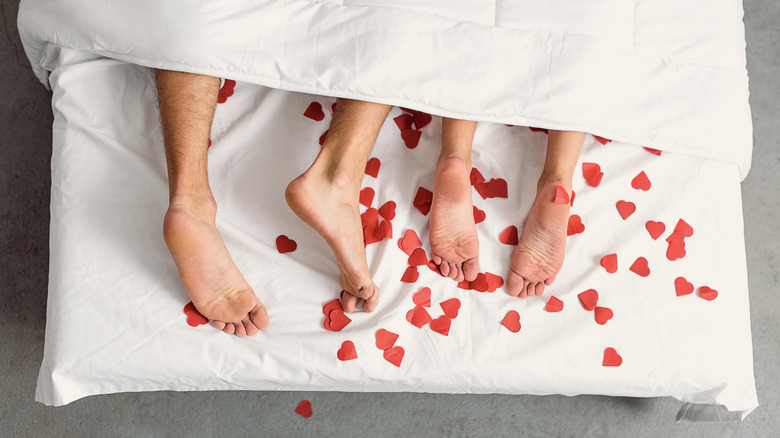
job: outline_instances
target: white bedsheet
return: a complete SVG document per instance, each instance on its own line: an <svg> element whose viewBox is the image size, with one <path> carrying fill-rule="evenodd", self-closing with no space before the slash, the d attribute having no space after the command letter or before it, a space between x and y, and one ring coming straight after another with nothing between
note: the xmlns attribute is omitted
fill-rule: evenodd
<svg viewBox="0 0 780 438"><path fill-rule="evenodd" d="M52 179L50 284L45 351L35 399L56 406L90 395L127 391L244 389L540 394L597 394L646 397L667 396L694 403L722 405L740 417L757 406L753 372L738 166L729 162L665 152L657 156L638 146L587 138L580 162L597 162L605 174L599 188L588 187L578 167L572 213L581 216L586 231L568 238L565 267L543 296L522 300L508 296L503 287L492 293L466 291L423 266L415 284L400 282L408 261L396 242L406 229L416 229L428 254L428 219L411 205L418 187L432 188L441 119L434 117L415 149L405 147L393 119L403 112L394 107L371 154L382 161L378 177L364 176L363 185L375 188L374 208L392 199L397 205L392 238L367 247L370 270L381 291L380 304L374 314L356 313L342 332L324 331L321 307L340 293L336 262L325 242L290 211L282 197L287 183L309 166L319 150L318 139L328 127L333 99L237 83L234 94L216 109L209 160L211 184L219 206L217 225L237 264L270 312L271 328L255 337L240 339L207 326L189 327L182 309L188 301L160 233L167 202L166 174L152 72L145 68L50 46L42 60L51 73L55 117ZM521 228L534 195L546 143L546 134L501 124L479 123L474 144L474 165L487 178L503 178L508 183L508 198L483 199L473 191L474 203L487 217L479 226L481 269L505 277L513 247L498 242L500 231L513 224ZM432 288L430 316L441 316L440 302L455 297L463 304L448 336L412 326L405 318L415 292L424 286ZM373 341L379 327L397 333L405 354L400 368L387 363ZM666 258L666 240L680 218L692 225L695 234L686 240L687 257L673 262ZM615 317L602 327L580 304L576 295L592 287L599 292L599 305L611 308ZM359 358L344 363L335 354L345 340L354 341ZM500 324L510 309L519 312L522 329L513 334ZM295 252L279 255L274 242L280 234L298 241ZM610 275L598 264L601 256L617 252L620 269ZM698 288L693 294L677 297L673 283L682 275ZM601 366L605 348L614 347L624 360L620 367ZM648 258L651 274L645 279L627 269L640 256ZM326 120L317 122L302 115L312 101L322 103ZM647 220L663 221L667 231L655 242L644 228ZM624 221L614 207L619 200L634 201L638 211ZM631 180L643 170L653 183L649 192L631 188ZM552 294L565 302L561 313L545 312L545 303ZM714 301L700 299L698 287L706 285L719 291Z"/></svg>

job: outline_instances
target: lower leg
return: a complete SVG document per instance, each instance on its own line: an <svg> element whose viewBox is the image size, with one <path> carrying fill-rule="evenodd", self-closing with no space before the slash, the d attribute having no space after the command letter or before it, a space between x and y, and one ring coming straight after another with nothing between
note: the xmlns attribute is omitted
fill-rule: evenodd
<svg viewBox="0 0 780 438"><path fill-rule="evenodd" d="M309 169L289 184L285 194L288 204L294 212L324 238L335 254L340 271L342 286L347 293L343 298L344 310L352 312L360 299L364 299L363 309L368 312L373 311L378 302L378 290L371 278L366 260L362 226L359 209L359 194L367 160L379 131L390 109L387 105L344 99L339 99L327 137L319 154Z"/></svg>
<svg viewBox="0 0 780 438"><path fill-rule="evenodd" d="M543 170L537 184L537 195L529 213L521 236L512 259L507 281L507 288L510 295L524 297L542 294L545 286L552 284L563 263L565 250L570 203L554 203L559 185L571 196L572 178L585 136L583 132L559 131L549 131L547 151Z"/></svg>

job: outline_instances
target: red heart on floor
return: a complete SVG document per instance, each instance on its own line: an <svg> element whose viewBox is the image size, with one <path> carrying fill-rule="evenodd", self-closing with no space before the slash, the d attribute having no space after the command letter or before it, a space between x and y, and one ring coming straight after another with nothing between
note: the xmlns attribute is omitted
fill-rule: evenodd
<svg viewBox="0 0 780 438"><path fill-rule="evenodd" d="M291 252L297 250L297 243L293 240L289 238L285 235L279 235L276 240L276 244L278 252L283 254Z"/></svg>
<svg viewBox="0 0 780 438"><path fill-rule="evenodd" d="M410 114L403 114L398 116L393 119L401 132L412 128L413 118Z"/></svg>
<svg viewBox="0 0 780 438"><path fill-rule="evenodd" d="M330 312L328 318L330 321L328 325L331 331L340 331L348 325L352 320L341 310L335 309Z"/></svg>
<svg viewBox="0 0 780 438"><path fill-rule="evenodd" d="M512 310L507 313L507 314L502 321L501 324L507 328L510 332L517 333L521 328L519 316L519 312Z"/></svg>
<svg viewBox="0 0 780 438"><path fill-rule="evenodd" d="M686 222L682 219L679 219L677 224L675 225L674 232L676 234L680 234L685 237L689 237L693 236L694 232L693 228Z"/></svg>
<svg viewBox="0 0 780 438"><path fill-rule="evenodd" d="M512 225L502 231L499 236L499 241L504 244L509 245L513 245L513 246L518 244L518 230L516 226Z"/></svg>
<svg viewBox="0 0 780 438"><path fill-rule="evenodd" d="M393 234L392 233L392 223L387 220L383 220L376 229L374 235L380 241L384 239L391 239Z"/></svg>
<svg viewBox="0 0 780 438"><path fill-rule="evenodd" d="M430 307L431 303L430 298L431 293L431 289L427 287L423 287L417 292L412 296L414 304L427 307Z"/></svg>
<svg viewBox="0 0 780 438"><path fill-rule="evenodd" d="M363 227L373 227L375 228L379 226L379 213L377 209L373 208L368 208L365 212L361 214L361 222Z"/></svg>
<svg viewBox="0 0 780 438"><path fill-rule="evenodd" d="M489 284L488 284L486 275L483 273L478 273L478 274L474 281L469 282L469 288L480 292L486 292L489 288Z"/></svg>
<svg viewBox="0 0 780 438"><path fill-rule="evenodd" d="M675 289L677 297L690 294L694 291L694 285L686 280L684 277L679 277L675 279Z"/></svg>
<svg viewBox="0 0 780 438"><path fill-rule="evenodd" d="M380 170L381 164L380 160L375 157L368 160L366 164L365 174L377 178L379 170Z"/></svg>
<svg viewBox="0 0 780 438"><path fill-rule="evenodd" d="M361 190L359 196L359 203L367 207L371 207L372 202L375 194L374 190L370 187L366 187Z"/></svg>
<svg viewBox="0 0 780 438"><path fill-rule="evenodd" d="M669 241L669 245L666 254L667 258L671 261L675 261L684 257L685 257L686 253L684 241L680 239Z"/></svg>
<svg viewBox="0 0 780 438"><path fill-rule="evenodd" d="M415 266L408 266L402 276L401 281L407 283L412 283L416 282L419 277L419 272Z"/></svg>
<svg viewBox="0 0 780 438"><path fill-rule="evenodd" d="M715 290L706 286L701 286L699 289L699 296L704 299L708 301L711 301L717 298L718 294L717 290Z"/></svg>
<svg viewBox="0 0 780 438"><path fill-rule="evenodd" d="M408 264L411 266L420 266L427 265L429 260L424 249L422 248L415 248L408 259Z"/></svg>
<svg viewBox="0 0 780 438"><path fill-rule="evenodd" d="M396 214L395 209L396 211L396 203L393 201L388 201L379 208L378 213L385 219L389 221L393 220Z"/></svg>
<svg viewBox="0 0 780 438"><path fill-rule="evenodd" d="M606 367L616 367L622 365L622 358L613 347L606 348L604 353L602 365Z"/></svg>
<svg viewBox="0 0 780 438"><path fill-rule="evenodd" d="M472 167L470 174L470 181L471 185L474 185L478 183L482 183L485 182L485 179L478 169L476 167Z"/></svg>
<svg viewBox="0 0 780 438"><path fill-rule="evenodd" d="M322 121L325 116L322 106L319 102L311 102L305 111L304 116L316 121Z"/></svg>
<svg viewBox="0 0 780 438"><path fill-rule="evenodd" d="M363 229L364 245L367 246L371 244L380 242L382 239L382 237L379 237L378 234L379 227L365 226Z"/></svg>
<svg viewBox="0 0 780 438"><path fill-rule="evenodd" d="M414 250L422 245L421 241L414 230L408 229L404 234L402 238L399 238L398 245L401 250L408 255L411 255Z"/></svg>
<svg viewBox="0 0 780 438"><path fill-rule="evenodd" d="M234 90L236 83L234 80L225 79L223 85L220 89L218 93L217 103L221 104L226 102L228 98L234 94Z"/></svg>
<svg viewBox="0 0 780 438"><path fill-rule="evenodd" d="M433 196L432 192L424 188L419 187L417 192L413 201L413 205L424 215L428 214L430 210Z"/></svg>
<svg viewBox="0 0 780 438"><path fill-rule="evenodd" d="M348 340L343 342L341 348L337 352L337 358L341 361L346 361L351 360L359 358L358 357L354 343Z"/></svg>
<svg viewBox="0 0 780 438"><path fill-rule="evenodd" d="M630 268L631 271L642 277L646 277L649 276L650 272L647 259L643 257L638 257L635 261Z"/></svg>
<svg viewBox="0 0 780 438"><path fill-rule="evenodd" d="M339 310L343 312L343 308L340 300L339 299L335 299L323 305L322 310L322 311L325 316L329 316L331 311L335 310Z"/></svg>
<svg viewBox="0 0 780 438"><path fill-rule="evenodd" d="M197 310L192 302L190 302L184 306L183 311L186 315L186 321L189 326L194 327L207 324L209 319L204 316Z"/></svg>
<svg viewBox="0 0 780 438"><path fill-rule="evenodd" d="M468 290L472 290L471 283L472 282L464 281L466 280L459 282L457 285L458 288Z"/></svg>
<svg viewBox="0 0 780 438"><path fill-rule="evenodd" d="M595 309L597 305L598 299L598 292L594 289L590 289L585 291L577 295L582 305L586 310L590 311Z"/></svg>
<svg viewBox="0 0 780 438"><path fill-rule="evenodd" d="M487 182L486 192L487 198L508 198L508 190L507 183L504 179L500 178L495 178Z"/></svg>
<svg viewBox="0 0 780 438"><path fill-rule="evenodd" d="M311 404L309 400L304 400L299 403L299 405L295 408L294 412L301 416L305 418L310 418L313 413Z"/></svg>
<svg viewBox="0 0 780 438"><path fill-rule="evenodd" d="M554 204L569 204L570 200L569 194L563 186L557 184L556 191L554 200Z"/></svg>
<svg viewBox="0 0 780 438"><path fill-rule="evenodd" d="M655 155L659 156L661 155L661 151L660 150L646 147L644 147L645 150Z"/></svg>
<svg viewBox="0 0 780 438"><path fill-rule="evenodd" d="M589 186L598 187L604 175L599 165L596 163L582 162L582 168L583 176Z"/></svg>
<svg viewBox="0 0 780 438"><path fill-rule="evenodd" d="M424 307L418 305L412 309L408 311L406 315L406 319L413 325L420 328L429 323L432 319Z"/></svg>
<svg viewBox="0 0 780 438"><path fill-rule="evenodd" d="M656 240L664 233L666 228L664 223L659 221L647 221L645 226L652 239Z"/></svg>
<svg viewBox="0 0 780 438"><path fill-rule="evenodd" d="M486 218L486 216L485 212L479 209L475 206L473 206L473 213L474 219L476 224L483 222Z"/></svg>
<svg viewBox="0 0 780 438"><path fill-rule="evenodd" d="M429 269L443 277L445 276L441 274L439 266L435 264L432 260L429 260L428 265Z"/></svg>
<svg viewBox="0 0 780 438"><path fill-rule="evenodd" d="M600 265L605 268L608 273L612 274L616 272L618 268L618 260L616 254L608 254L610 255L603 256L600 261Z"/></svg>
<svg viewBox="0 0 780 438"><path fill-rule="evenodd" d="M451 320L447 315L443 315L438 318L432 320L429 324L432 330L445 336L449 336L448 335L451 325Z"/></svg>
<svg viewBox="0 0 780 438"><path fill-rule="evenodd" d="M484 182L480 182L473 184L473 186L475 190L482 198L483 199L487 199L488 197L488 190L487 192L488 183L483 181Z"/></svg>
<svg viewBox="0 0 780 438"><path fill-rule="evenodd" d="M375 335L377 348L381 350L386 350L392 347L395 343L399 337L399 335L382 328L377 331Z"/></svg>
<svg viewBox="0 0 780 438"><path fill-rule="evenodd" d="M452 319L456 318L458 316L458 312L461 306L460 300L456 298L453 298L440 303L440 305L443 310L445 315Z"/></svg>
<svg viewBox="0 0 780 438"><path fill-rule="evenodd" d="M417 148L422 132L418 130L406 129L401 132L401 136L407 148L412 149Z"/></svg>
<svg viewBox="0 0 780 438"><path fill-rule="evenodd" d="M560 312L563 308L564 307L564 303L559 299L554 296L551 296L546 304L545 309L548 312Z"/></svg>
<svg viewBox="0 0 780 438"><path fill-rule="evenodd" d="M636 206L633 202L620 200L616 204L617 209L620 215L624 220L631 216L636 210Z"/></svg>
<svg viewBox="0 0 780 438"><path fill-rule="evenodd" d="M402 362L405 353L403 347L397 346L392 348L385 350L383 357L387 361L399 368Z"/></svg>
<svg viewBox="0 0 780 438"><path fill-rule="evenodd" d="M651 183L645 172L641 171L631 182L632 188L639 190L646 191L651 188Z"/></svg>
<svg viewBox="0 0 780 438"><path fill-rule="evenodd" d="M575 192L573 189L572 192L570 202L570 206L573 207L573 205L575 197Z"/></svg>
<svg viewBox="0 0 780 438"><path fill-rule="evenodd" d="M431 123L432 119L432 115L422 112L417 112L413 114L413 122L416 129L420 130L424 127Z"/></svg>
<svg viewBox="0 0 780 438"><path fill-rule="evenodd" d="M487 292L493 292L499 288L503 286L504 282L503 277L487 272L486 271L485 275L488 286Z"/></svg>
<svg viewBox="0 0 780 438"><path fill-rule="evenodd" d="M613 316L613 312L610 308L604 307L595 307L594 314L595 320L599 325L603 325L607 323Z"/></svg>
<svg viewBox="0 0 780 438"><path fill-rule="evenodd" d="M327 130L320 136L319 141L320 146L323 146L328 134L329 130Z"/></svg>
<svg viewBox="0 0 780 438"><path fill-rule="evenodd" d="M612 140L602 137L594 135L595 139L600 143L603 145L605 145L610 142L612 141Z"/></svg>
<svg viewBox="0 0 780 438"><path fill-rule="evenodd" d="M570 236L584 232L585 227L581 220L580 216L575 214L570 216L568 221L567 228L567 236Z"/></svg>

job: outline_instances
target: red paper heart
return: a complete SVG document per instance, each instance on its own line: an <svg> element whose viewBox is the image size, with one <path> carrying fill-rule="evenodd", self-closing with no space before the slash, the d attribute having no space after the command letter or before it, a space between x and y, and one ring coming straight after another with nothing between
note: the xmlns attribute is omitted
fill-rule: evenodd
<svg viewBox="0 0 780 438"><path fill-rule="evenodd" d="M548 133L548 129L542 128L533 127L529 127L529 129L533 132L539 132L547 134Z"/></svg>
<svg viewBox="0 0 780 438"><path fill-rule="evenodd" d="M677 224L675 226L674 230L674 234L679 234L685 237L689 237L693 236L694 232L693 228L686 222L683 219L679 219Z"/></svg>
<svg viewBox="0 0 780 438"><path fill-rule="evenodd" d="M661 155L661 151L660 150L646 147L644 147L645 150L655 155L659 156Z"/></svg>
<svg viewBox="0 0 780 438"><path fill-rule="evenodd" d="M554 200L554 204L569 204L570 200L569 194L563 186L557 184L556 191Z"/></svg>
<svg viewBox="0 0 780 438"><path fill-rule="evenodd" d="M401 281L407 283L412 283L416 282L419 277L419 272L415 266L408 266L402 276Z"/></svg>
<svg viewBox="0 0 780 438"><path fill-rule="evenodd" d="M413 122L416 129L420 130L424 127L431 123L432 119L432 115L422 112L415 112L413 115Z"/></svg>
<svg viewBox="0 0 780 438"><path fill-rule="evenodd" d="M319 141L320 146L323 146L328 134L329 130L327 130L320 136Z"/></svg>
<svg viewBox="0 0 780 438"><path fill-rule="evenodd" d="M482 183L485 182L485 179L478 169L476 167L472 167L470 174L470 181L471 185L474 185L478 183Z"/></svg>
<svg viewBox="0 0 780 438"><path fill-rule="evenodd" d="M685 257L686 253L684 241L681 239L670 241L666 254L667 258L671 261L675 261L684 257Z"/></svg>
<svg viewBox="0 0 780 438"><path fill-rule="evenodd" d="M371 207L372 202L375 194L374 190L370 187L366 187L361 190L359 196L359 203L367 207Z"/></svg>
<svg viewBox="0 0 780 438"><path fill-rule="evenodd" d="M431 289L427 287L423 287L417 292L412 296L414 304L427 307L430 307L431 303L430 298L431 293Z"/></svg>
<svg viewBox="0 0 780 438"><path fill-rule="evenodd" d="M501 178L492 179L487 182L486 192L487 198L508 198L508 193L507 182Z"/></svg>
<svg viewBox="0 0 780 438"><path fill-rule="evenodd" d="M478 274L474 281L469 282L469 288L480 292L486 292L489 288L489 284L488 284L486 275L483 273L478 273Z"/></svg>
<svg viewBox="0 0 780 438"><path fill-rule="evenodd" d="M441 276L444 277L441 273L439 266L435 264L432 260L429 260L428 264L429 269L435 272Z"/></svg>
<svg viewBox="0 0 780 438"><path fill-rule="evenodd" d="M675 289L677 297L690 294L694 291L694 285L686 280L684 277L677 277L675 280Z"/></svg>
<svg viewBox="0 0 780 438"><path fill-rule="evenodd" d="M596 135L594 135L595 139L600 143L603 145L605 145L610 142L613 141Z"/></svg>
<svg viewBox="0 0 780 438"><path fill-rule="evenodd" d="M379 213L377 209L373 208L368 208L365 212L361 214L361 222L363 227L373 227L375 228L379 226Z"/></svg>
<svg viewBox="0 0 780 438"><path fill-rule="evenodd" d="M392 232L392 223L388 220L383 220L376 229L374 235L379 241L386 239L391 239L393 235Z"/></svg>
<svg viewBox="0 0 780 438"><path fill-rule="evenodd" d="M559 299L554 296L551 296L546 304L545 309L548 312L560 312L563 308L564 307L564 303Z"/></svg>
<svg viewBox="0 0 780 438"><path fill-rule="evenodd" d="M519 312L512 310L507 313L507 314L502 321L501 324L507 328L510 332L517 333L521 328L519 317Z"/></svg>
<svg viewBox="0 0 780 438"><path fill-rule="evenodd" d="M422 132L418 130L406 129L401 132L401 136L407 148L412 149L417 148Z"/></svg>
<svg viewBox="0 0 780 438"><path fill-rule="evenodd" d="M596 163L582 162L582 168L583 176L589 186L598 187L604 175L599 165Z"/></svg>
<svg viewBox="0 0 780 438"><path fill-rule="evenodd" d="M413 204L423 215L427 215L430 210L433 196L432 192L424 188L419 187L414 199Z"/></svg>
<svg viewBox="0 0 780 438"><path fill-rule="evenodd" d="M458 316L458 312L461 306L460 300L456 298L453 298L440 303L440 305L443 310L445 315L452 319L456 318Z"/></svg>
<svg viewBox="0 0 780 438"><path fill-rule="evenodd" d="M620 200L616 204L617 209L620 215L624 220L631 216L636 210L636 206L633 202Z"/></svg>
<svg viewBox="0 0 780 438"><path fill-rule="evenodd" d="M570 216L568 221L567 228L567 236L570 236L584 232L585 227L581 220L580 216L575 214Z"/></svg>
<svg viewBox="0 0 780 438"><path fill-rule="evenodd" d="M487 292L493 292L499 288L503 286L504 282L503 277L487 272L486 271L485 275L488 286Z"/></svg>
<svg viewBox="0 0 780 438"><path fill-rule="evenodd" d="M652 239L656 240L665 232L666 228L664 223L659 221L647 221L645 226Z"/></svg>
<svg viewBox="0 0 780 438"><path fill-rule="evenodd" d="M398 240L398 245L401 250L408 255L411 255L414 250L422 245L421 241L414 230L409 229L404 233L403 237Z"/></svg>
<svg viewBox="0 0 780 438"><path fill-rule="evenodd" d="M398 116L393 119L401 132L412 128L413 118L410 114L403 114Z"/></svg>
<svg viewBox="0 0 780 438"><path fill-rule="evenodd" d="M341 310L335 309L330 312L328 317L329 321L328 327L329 327L331 331L340 331L348 325L352 320Z"/></svg>
<svg viewBox="0 0 780 438"><path fill-rule="evenodd" d="M406 319L413 325L420 328L429 323L432 319L424 307L418 305L412 309L408 311L406 315Z"/></svg>
<svg viewBox="0 0 780 438"><path fill-rule="evenodd" d="M223 85L220 89L218 93L217 103L221 104L226 102L228 98L234 94L234 90L236 83L234 80L225 79Z"/></svg>
<svg viewBox="0 0 780 438"><path fill-rule="evenodd" d="M282 254L291 252L297 250L297 243L293 240L289 238L285 235L279 235L276 240L276 244L278 252Z"/></svg>
<svg viewBox="0 0 780 438"><path fill-rule="evenodd" d="M299 405L295 408L294 412L301 416L305 418L310 418L313 413L311 404L309 400L304 400L299 403Z"/></svg>
<svg viewBox="0 0 780 438"><path fill-rule="evenodd" d="M472 290L471 283L472 282L464 281L466 280L459 282L457 285L458 288L468 290Z"/></svg>
<svg viewBox="0 0 780 438"><path fill-rule="evenodd" d="M364 245L367 246L371 244L380 242L383 238L379 236L379 227L365 226L363 229Z"/></svg>
<svg viewBox="0 0 780 438"><path fill-rule="evenodd" d="M443 315L438 318L434 319L429 323L431 330L432 330L445 336L448 336L451 325L451 319L447 315Z"/></svg>
<svg viewBox="0 0 780 438"><path fill-rule="evenodd" d="M378 213L385 219L389 221L393 220L396 214L395 209L396 211L396 203L393 201L388 201L379 208Z"/></svg>
<svg viewBox="0 0 780 438"><path fill-rule="evenodd" d="M570 202L570 206L573 207L575 196L575 192L576 191L572 190Z"/></svg>
<svg viewBox="0 0 780 438"><path fill-rule="evenodd" d="M351 360L359 358L358 357L354 343L348 340L343 342L341 348L337 352L337 358L341 361L346 361Z"/></svg>
<svg viewBox="0 0 780 438"><path fill-rule="evenodd" d="M339 299L335 299L323 305L322 309L322 313L326 316L329 316L331 311L335 310L339 310L343 312L343 308L340 300Z"/></svg>
<svg viewBox="0 0 780 438"><path fill-rule="evenodd" d="M428 258L424 249L422 248L416 248L408 258L408 264L411 266L420 266L427 265L429 259Z"/></svg>
<svg viewBox="0 0 780 438"><path fill-rule="evenodd" d="M649 276L650 272L647 259L643 257L638 257L629 269L633 272L642 277L646 277Z"/></svg>
<svg viewBox="0 0 780 438"><path fill-rule="evenodd" d="M651 183L645 172L641 171L631 182L632 188L639 190L646 191L651 188Z"/></svg>
<svg viewBox="0 0 780 438"><path fill-rule="evenodd" d="M486 182L479 182L474 184L473 183L473 187L482 198L483 199L487 199L488 197L488 183Z"/></svg>
<svg viewBox="0 0 780 438"><path fill-rule="evenodd" d="M377 348L381 350L386 350L391 348L395 343L399 337L399 335L382 328L377 331L375 335Z"/></svg>
<svg viewBox="0 0 780 438"><path fill-rule="evenodd" d="M316 121L322 121L325 116L322 106L319 102L311 102L305 111L304 116Z"/></svg>
<svg viewBox="0 0 780 438"><path fill-rule="evenodd" d="M337 104L337 102L333 102L331 106L331 109L332 113L335 113Z"/></svg>
<svg viewBox="0 0 780 438"><path fill-rule="evenodd" d="M381 164L380 160L376 157L369 159L367 163L366 162L365 174L377 178L379 170L380 170Z"/></svg>
<svg viewBox="0 0 780 438"><path fill-rule="evenodd" d="M481 223L485 220L486 216L485 212L479 209L475 206L473 206L473 217L474 215L475 224Z"/></svg>
<svg viewBox="0 0 780 438"><path fill-rule="evenodd" d="M618 268L618 260L616 254L610 254L601 258L600 262L601 266L605 268L608 273L612 274L616 272Z"/></svg>
<svg viewBox="0 0 780 438"><path fill-rule="evenodd" d="M513 246L518 244L518 230L516 226L512 225L502 231L499 236L499 241L504 244L509 245L513 245Z"/></svg>
<svg viewBox="0 0 780 438"><path fill-rule="evenodd" d="M616 367L622 365L622 357L618 354L614 348L609 347L605 349L603 359L602 365L606 367Z"/></svg>
<svg viewBox="0 0 780 438"><path fill-rule="evenodd" d="M597 305L598 299L598 292L594 289L589 289L577 295L582 305L586 310L590 311L595 309Z"/></svg>
<svg viewBox="0 0 780 438"><path fill-rule="evenodd" d="M704 299L708 301L711 301L717 298L718 294L718 291L706 286L701 286L699 289L699 296Z"/></svg>
<svg viewBox="0 0 780 438"><path fill-rule="evenodd" d="M207 324L210 321L197 310L192 302L190 302L184 306L183 311L186 315L186 321L189 326L194 327Z"/></svg>
<svg viewBox="0 0 780 438"><path fill-rule="evenodd" d="M390 348L385 351L383 356L385 360L396 366L400 368L404 355L404 349L399 346L395 346L397 347Z"/></svg>
<svg viewBox="0 0 780 438"><path fill-rule="evenodd" d="M596 306L594 313L595 320L599 325L603 325L607 323L613 316L613 312L610 308L604 307L600 307Z"/></svg>

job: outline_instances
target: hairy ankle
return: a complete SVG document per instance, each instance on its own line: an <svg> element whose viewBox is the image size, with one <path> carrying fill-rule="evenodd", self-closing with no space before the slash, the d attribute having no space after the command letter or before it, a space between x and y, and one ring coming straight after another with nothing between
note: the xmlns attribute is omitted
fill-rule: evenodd
<svg viewBox="0 0 780 438"><path fill-rule="evenodd" d="M467 171L470 171L472 165L470 156L463 156L463 155L453 151L449 151L447 152L443 152L439 157L437 163L437 168L447 161L456 161L463 162L465 166Z"/></svg>
<svg viewBox="0 0 780 438"><path fill-rule="evenodd" d="M169 205L169 211L176 210L184 210L201 220L213 223L216 217L217 206L216 202L211 193L197 195L185 194L176 195L172 196Z"/></svg>

